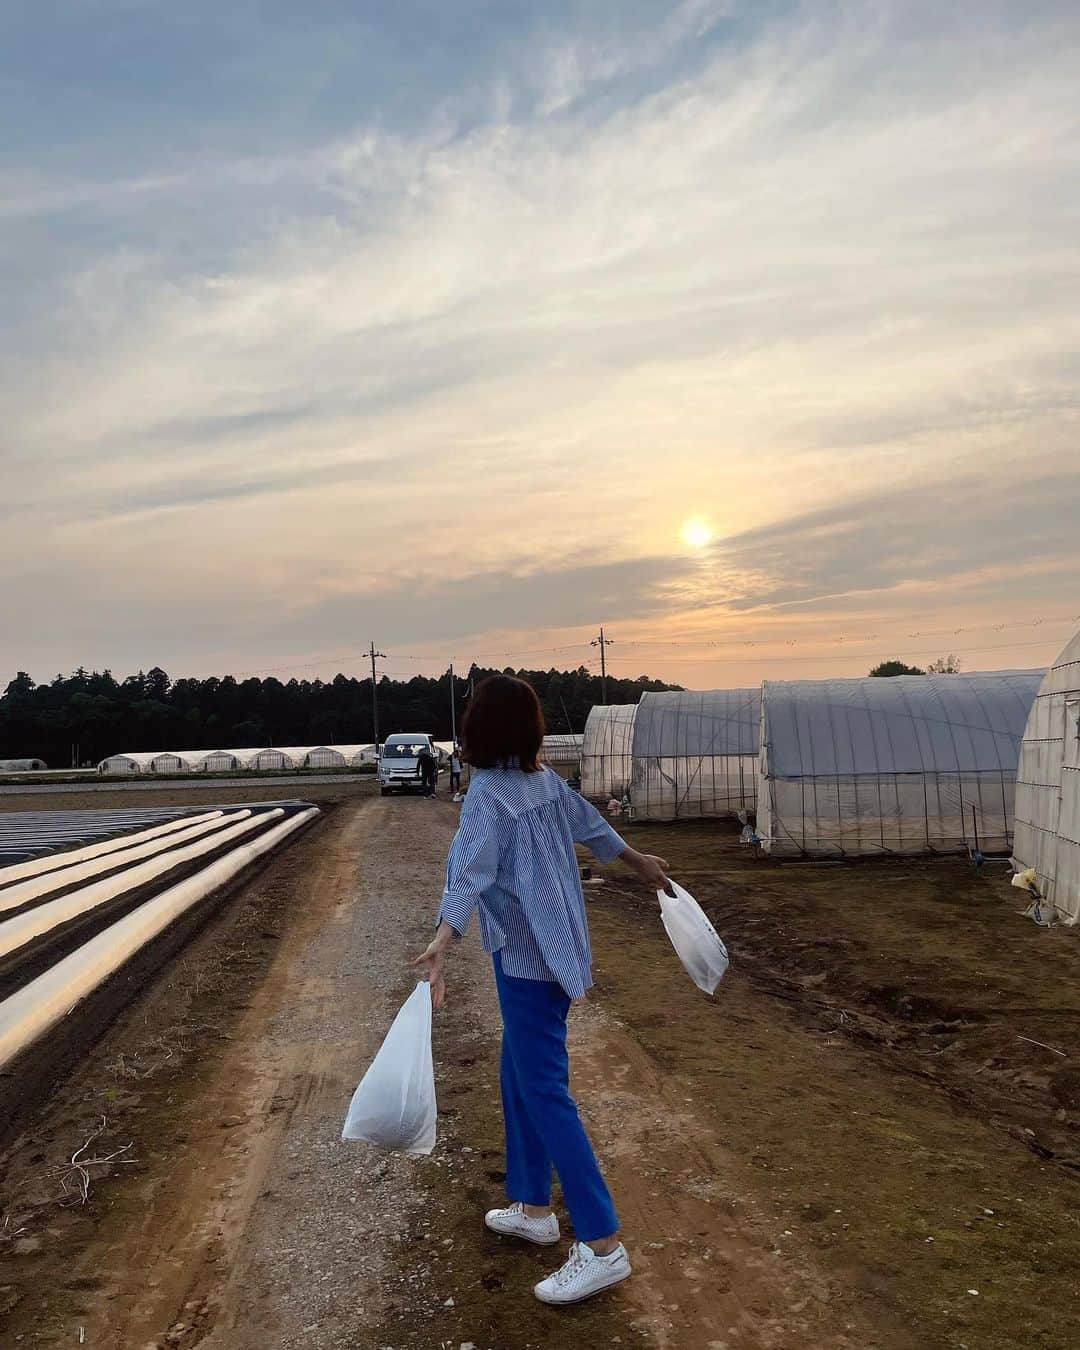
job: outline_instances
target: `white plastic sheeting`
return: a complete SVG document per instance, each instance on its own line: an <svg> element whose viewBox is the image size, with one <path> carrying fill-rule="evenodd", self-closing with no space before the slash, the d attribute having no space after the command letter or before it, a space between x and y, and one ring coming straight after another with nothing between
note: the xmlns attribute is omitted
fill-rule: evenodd
<svg viewBox="0 0 1080 1350"><path fill-rule="evenodd" d="M41 904L0 923L0 959L52 929L122 894L150 882L175 867L221 848L284 814L282 809L252 815L248 811L236 813L244 819L195 842L187 842L182 834L171 839L165 852L72 892ZM215 827L205 825L197 828L203 832Z"/></svg>
<svg viewBox="0 0 1080 1350"><path fill-rule="evenodd" d="M51 872L98 857L140 845L147 841L185 829L189 826L219 818L225 813L216 809L208 812L182 817L133 834L124 835L74 849L27 860L0 869L0 887L25 878Z"/></svg>
<svg viewBox="0 0 1080 1350"><path fill-rule="evenodd" d="M339 747L316 746L306 751L302 763L302 767L312 769L338 769L347 767L347 760Z"/></svg>
<svg viewBox="0 0 1080 1350"><path fill-rule="evenodd" d="M278 747L272 752L263 750L262 754L279 753L286 757L292 767L298 769L312 767L344 767L344 757L331 747L323 746L289 746ZM310 763L311 756L315 754L328 756L326 761L316 766Z"/></svg>
<svg viewBox="0 0 1080 1350"><path fill-rule="evenodd" d="M216 749L202 752L190 752L195 771L203 772L225 772L237 770L240 766L240 761L235 753L227 750Z"/></svg>
<svg viewBox="0 0 1080 1350"><path fill-rule="evenodd" d="M794 682L764 682L757 824L767 849L776 854L910 854L979 848L985 852L1005 852L1011 847L1016 772L1024 726L1045 671L1010 671L986 673Z"/></svg>
<svg viewBox="0 0 1080 1350"><path fill-rule="evenodd" d="M243 747L241 748L234 748L228 751L235 759L239 767L243 769L249 769L253 767L253 762L260 753L263 747Z"/></svg>
<svg viewBox="0 0 1080 1350"><path fill-rule="evenodd" d="M582 795L595 798L620 798L629 791L632 779L632 752L634 723L638 710L638 704L594 706L589 714L584 733L581 759L582 767Z"/></svg>
<svg viewBox="0 0 1080 1350"><path fill-rule="evenodd" d="M67 867L28 878L0 890L0 911L6 912L48 893L103 874L119 867L126 867L129 863L164 852L217 828L225 821L220 814L210 819L193 822L188 820L184 829L138 843L119 853L100 854ZM235 813L231 819L246 820L252 813L246 809Z"/></svg>
<svg viewBox="0 0 1080 1350"><path fill-rule="evenodd" d="M635 818L665 820L733 815L755 807L761 712L761 689L741 688L732 690L651 692L643 693L634 723L632 744L633 764L631 795Z"/></svg>
<svg viewBox="0 0 1080 1350"><path fill-rule="evenodd" d="M544 736L542 748L542 758L544 762L553 765L577 765L582 758L584 738L582 734L550 734Z"/></svg>
<svg viewBox="0 0 1080 1350"><path fill-rule="evenodd" d="M1056 921L1071 925L1080 923L1080 634L1076 634L1047 673L1031 709L1021 748L1017 780L1014 861L1020 871L1033 868Z"/></svg>
<svg viewBox="0 0 1080 1350"><path fill-rule="evenodd" d="M99 763L98 771L102 773L173 773L194 771L194 760L186 753L160 752L131 752L111 756Z"/></svg>
<svg viewBox="0 0 1080 1350"><path fill-rule="evenodd" d="M247 767L257 771L294 769L300 767L293 759L290 752L281 748L264 748L255 753L251 758Z"/></svg>
<svg viewBox="0 0 1080 1350"><path fill-rule="evenodd" d="M318 814L317 807L293 815L247 844L241 845L194 876L174 885L110 926L0 1004L0 1068L5 1065L62 1018L135 953L162 932L184 912L241 872L247 865L282 842L286 837Z"/></svg>
<svg viewBox="0 0 1080 1350"><path fill-rule="evenodd" d="M193 763L181 755L169 752L163 752L154 756L149 765L149 771L155 773L172 773L191 772L194 768Z"/></svg>
<svg viewBox="0 0 1080 1350"><path fill-rule="evenodd" d="M109 774L130 774L143 772L140 760L133 755L125 754L115 754L104 759L97 765L98 773Z"/></svg>
<svg viewBox="0 0 1080 1350"><path fill-rule="evenodd" d="M47 766L45 762L39 758L32 757L29 758L0 759L0 773L19 772L27 772L45 770Z"/></svg>

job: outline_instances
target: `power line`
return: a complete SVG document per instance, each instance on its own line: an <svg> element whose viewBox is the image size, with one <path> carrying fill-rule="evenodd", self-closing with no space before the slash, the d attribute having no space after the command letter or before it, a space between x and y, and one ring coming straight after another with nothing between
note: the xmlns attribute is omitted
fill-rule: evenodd
<svg viewBox="0 0 1080 1350"><path fill-rule="evenodd" d="M877 642L893 644L936 636L953 636L981 632L999 632L1013 629L1080 622L1079 614L1068 616L1046 616L994 624L921 629L899 635L872 633L826 637L785 638L781 637L737 640L701 638L657 639L619 639L621 648L643 648L728 650L827 645L842 648L853 642ZM333 664L348 665L370 660L370 650L325 656L300 662L261 665L256 668L234 672L234 678L241 679L283 671L322 668ZM483 658L508 658L535 655L557 655L572 651L586 651L599 642L585 640L577 643L542 648L493 651L474 653L471 659L474 663ZM443 659L437 655L421 655L396 652L382 656L387 663L435 664ZM719 663L719 658L681 657L684 663ZM832 656L784 657L792 661L832 659ZM986 647L966 650L991 650L1007 648ZM586 658L581 664L591 665Z"/></svg>
<svg viewBox="0 0 1080 1350"><path fill-rule="evenodd" d="M819 638L812 636L801 639L764 638L760 639L745 639L738 643L713 639L625 639L622 646L727 647L738 645L748 647L771 646L781 641L788 646L807 644L820 645L830 644L841 645L850 642L911 640L936 636L952 636L980 632L998 632L1011 629L1080 622L1080 615L1050 617L987 625L972 625L934 629L924 629L901 634L868 633Z"/></svg>
<svg viewBox="0 0 1080 1350"><path fill-rule="evenodd" d="M998 650L1013 650L1025 648L1046 646L1044 642L1029 642L954 649L951 654L958 655ZM748 657L685 657L680 659L683 664L704 664L708 665L731 664L743 664L754 658ZM785 664L822 661L836 661L836 652L811 656L783 656L779 658ZM872 659L881 657L883 651L879 648L865 651L845 652L844 655ZM935 655L935 651L930 649L923 652L913 652L904 648L904 654L922 658ZM769 659L767 655L762 659Z"/></svg>

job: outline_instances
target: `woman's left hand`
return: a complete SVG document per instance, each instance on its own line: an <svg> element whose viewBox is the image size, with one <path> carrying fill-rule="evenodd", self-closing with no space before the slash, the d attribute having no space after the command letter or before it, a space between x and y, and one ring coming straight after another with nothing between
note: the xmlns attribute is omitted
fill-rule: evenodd
<svg viewBox="0 0 1080 1350"><path fill-rule="evenodd" d="M445 973L446 951L453 938L453 932L444 921L426 950L412 962L413 966L419 968L422 975L430 984L433 1009L437 1011L442 1007L445 1001L446 989Z"/></svg>

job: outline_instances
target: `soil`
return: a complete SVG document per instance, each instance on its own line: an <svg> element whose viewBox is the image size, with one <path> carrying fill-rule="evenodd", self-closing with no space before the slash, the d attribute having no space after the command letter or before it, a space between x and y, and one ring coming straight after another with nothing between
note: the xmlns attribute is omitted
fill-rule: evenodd
<svg viewBox="0 0 1080 1350"><path fill-rule="evenodd" d="M37 785L31 792L21 787L0 791L0 812L130 809L141 807L155 808L173 806L192 807L288 800L305 800L318 804L368 797L375 791L375 781L371 775L358 775L345 781L341 777L325 779L297 774L260 779L217 781L211 778L206 784L191 785L191 780L150 780L144 783L134 781L113 786L99 781L88 787L62 785L48 791Z"/></svg>
<svg viewBox="0 0 1080 1350"><path fill-rule="evenodd" d="M1023 900L1000 879L951 860L833 868L781 866L749 857L725 825L628 826L634 845L661 853L707 909L732 951L732 968L712 1000L683 974L660 924L656 902L616 867L588 891L598 985L571 1015L575 1089L622 1215L635 1276L611 1295L563 1312L539 1306L529 1288L561 1257L503 1242L481 1228L482 1209L501 1200L502 1162L497 1083L498 1021L487 960L473 937L456 949L449 1003L434 1027L441 1138L431 1158L409 1160L338 1139L350 1092L414 980L406 964L428 935L457 810L445 801L376 798L369 792L345 798L324 821L223 903L201 932L136 995L0 1159L0 1344L265 1350L269 1347L516 1350L564 1343L720 1350L995 1350L1080 1344L1080 1318L1071 1275L1080 1259L1075 1140L1078 947L1070 934L1039 930L1016 914ZM67 1160L96 1129L87 1185Z"/></svg>

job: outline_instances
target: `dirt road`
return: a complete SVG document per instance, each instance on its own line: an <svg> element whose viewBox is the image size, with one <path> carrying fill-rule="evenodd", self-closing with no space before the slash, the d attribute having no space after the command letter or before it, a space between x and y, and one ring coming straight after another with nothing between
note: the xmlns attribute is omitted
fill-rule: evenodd
<svg viewBox="0 0 1080 1350"><path fill-rule="evenodd" d="M559 1314L534 1302L530 1285L552 1266L552 1254L505 1244L482 1230L479 1214L502 1193L497 1080L498 1025L487 961L473 938L457 951L449 1005L434 1030L441 1136L434 1156L410 1161L338 1140L348 1094L413 980L405 963L428 933L456 811L446 802L351 799L235 898L174 965L136 1000L0 1164L0 1343L261 1350L272 1347L517 1350L563 1343L719 1350L1060 1347L1078 1343L1073 1296L1062 1273L1078 1253L1072 1178L866 1045L818 1026L737 962L715 1003L698 994L675 963L650 900L623 880L590 890L599 987L573 1014L576 1087L622 1213L636 1276L611 1297ZM112 1164L93 1167L87 1204L58 1204L64 1162L104 1119L90 1152L100 1158L131 1144ZM695 840L671 831L664 852L675 852Z"/></svg>

